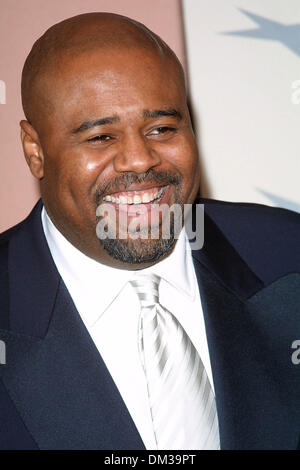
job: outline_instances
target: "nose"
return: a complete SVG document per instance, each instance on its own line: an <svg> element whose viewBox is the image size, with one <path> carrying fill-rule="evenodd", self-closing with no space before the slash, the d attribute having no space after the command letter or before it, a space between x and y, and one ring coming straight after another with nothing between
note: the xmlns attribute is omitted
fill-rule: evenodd
<svg viewBox="0 0 300 470"><path fill-rule="evenodd" d="M137 133L134 135L128 135L122 139L118 152L114 160L114 168L116 172L130 172L141 173L145 172L151 168L157 166L161 163L161 159L157 152L152 147L145 137Z"/></svg>

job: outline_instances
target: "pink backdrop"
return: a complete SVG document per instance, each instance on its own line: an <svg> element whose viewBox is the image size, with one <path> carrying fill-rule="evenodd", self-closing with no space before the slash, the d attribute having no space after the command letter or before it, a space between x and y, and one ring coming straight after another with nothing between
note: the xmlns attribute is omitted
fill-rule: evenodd
<svg viewBox="0 0 300 470"><path fill-rule="evenodd" d="M25 59L34 41L51 25L66 18L82 13L96 11L107 11L123 14L140 21L162 37L175 51L182 63L184 63L184 51L180 0L33 0L0 0L0 79L6 83L6 103L0 105L1 132L0 151L0 232L20 221L26 216L39 196L38 186L29 172L23 156L19 135L19 121L24 117L21 105L20 88L21 71Z"/></svg>

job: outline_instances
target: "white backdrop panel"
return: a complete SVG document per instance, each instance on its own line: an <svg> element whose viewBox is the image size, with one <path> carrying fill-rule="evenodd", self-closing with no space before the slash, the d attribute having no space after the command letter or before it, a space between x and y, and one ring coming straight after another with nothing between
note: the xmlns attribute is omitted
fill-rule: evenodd
<svg viewBox="0 0 300 470"><path fill-rule="evenodd" d="M299 146L300 138L300 1L294 0L183 0L183 5L188 62L190 92L196 117L196 129L199 137L204 171L210 188L210 196L217 199L236 201L248 201L281 206L300 211L300 186L299 182L300 166Z"/></svg>

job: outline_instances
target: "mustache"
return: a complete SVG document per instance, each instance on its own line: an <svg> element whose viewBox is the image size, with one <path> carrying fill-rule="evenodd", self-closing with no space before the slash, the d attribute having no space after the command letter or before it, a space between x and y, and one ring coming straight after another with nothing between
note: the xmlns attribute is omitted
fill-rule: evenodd
<svg viewBox="0 0 300 470"><path fill-rule="evenodd" d="M95 194L95 201L98 206L100 200L102 196L108 193L127 191L132 184L147 183L162 183L164 186L169 185L180 186L182 181L182 177L180 173L168 171L160 172L159 173L152 169L142 174L138 174L133 172L129 172L117 177L110 181L99 185Z"/></svg>

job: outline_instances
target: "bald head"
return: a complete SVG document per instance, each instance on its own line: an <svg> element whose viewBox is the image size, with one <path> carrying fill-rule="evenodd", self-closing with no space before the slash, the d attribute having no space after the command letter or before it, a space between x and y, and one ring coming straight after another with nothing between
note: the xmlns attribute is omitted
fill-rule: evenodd
<svg viewBox="0 0 300 470"><path fill-rule="evenodd" d="M24 112L28 121L34 126L41 112L42 107L46 108L51 106L49 99L49 87L53 86L53 81L60 68L66 60L97 49L112 49L119 50L142 49L155 55L162 59L166 59L174 63L184 85L184 76L181 64L175 54L160 37L152 32L142 24L138 22L123 16L109 13L90 13L76 16L63 21L49 28L35 43L25 62L22 75L22 100Z"/></svg>
<svg viewBox="0 0 300 470"><path fill-rule="evenodd" d="M159 201L155 206L159 212L159 203L168 206L189 204L194 201L199 187L197 148L189 115L183 70L176 56L162 40L143 25L125 17L106 13L92 13L71 18L51 27L34 45L25 63L22 78L22 96L26 120L21 121L21 136L25 157L31 172L40 182L42 199L48 214L60 232L76 247L88 256L102 263L121 268L140 269L140 264L149 265L169 253L175 242L172 235L169 240L151 240L152 229L147 229L154 205L145 202L144 220L138 219L139 211L122 202L118 195L132 197L138 194ZM97 238L97 207L106 201L106 196L115 198L117 207L112 199L112 210L116 210L116 222L120 241L104 244ZM121 211L128 211L129 224L137 222L138 232L149 235L150 239L134 242L123 226ZM161 235L171 228L169 218L159 216L157 226ZM112 215L109 222L109 233L113 233L115 221Z"/></svg>

